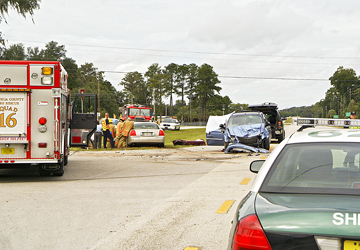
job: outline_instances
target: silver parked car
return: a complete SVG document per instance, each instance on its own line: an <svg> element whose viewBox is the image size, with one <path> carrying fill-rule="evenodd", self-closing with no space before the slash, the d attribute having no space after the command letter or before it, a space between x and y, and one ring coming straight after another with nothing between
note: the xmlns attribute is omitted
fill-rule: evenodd
<svg viewBox="0 0 360 250"><path fill-rule="evenodd" d="M157 145L160 147L164 147L165 141L165 134L163 130L155 123L151 122L134 122L134 129L131 130L128 137L127 144L128 146L143 145Z"/></svg>

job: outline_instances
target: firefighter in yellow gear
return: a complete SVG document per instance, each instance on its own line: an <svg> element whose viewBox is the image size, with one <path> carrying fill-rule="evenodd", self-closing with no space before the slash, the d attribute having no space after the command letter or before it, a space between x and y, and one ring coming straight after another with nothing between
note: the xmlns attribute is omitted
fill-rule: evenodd
<svg viewBox="0 0 360 250"><path fill-rule="evenodd" d="M120 147L126 147L126 141L129 134L130 130L134 128L134 122L130 119L132 118L128 118L124 123L123 128L121 134L122 135L119 141L118 145L120 145Z"/></svg>
<svg viewBox="0 0 360 250"><path fill-rule="evenodd" d="M107 147L111 147L111 145L114 145L110 140L114 141L115 136L116 132L116 127L117 126L113 125L113 120L111 119L109 119L109 129L111 136L112 137L107 139L107 143L106 145Z"/></svg>
<svg viewBox="0 0 360 250"><path fill-rule="evenodd" d="M124 118L120 118L118 125L117 123L116 136L115 143L115 147L119 148L122 146L119 143L121 136L122 138L122 133L124 122Z"/></svg>

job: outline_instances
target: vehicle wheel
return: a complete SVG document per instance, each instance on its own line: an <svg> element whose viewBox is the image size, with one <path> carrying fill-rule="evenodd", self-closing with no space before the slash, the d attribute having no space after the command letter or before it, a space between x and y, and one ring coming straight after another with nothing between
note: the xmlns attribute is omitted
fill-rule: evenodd
<svg viewBox="0 0 360 250"><path fill-rule="evenodd" d="M53 173L53 176L63 176L64 173Z"/></svg>
<svg viewBox="0 0 360 250"><path fill-rule="evenodd" d="M64 172L64 161L63 161L57 165L60 166L59 169L55 170L51 170L51 168L48 170L43 169L41 164L39 167L39 172L40 176L50 176L52 174L54 176L63 176ZM54 164L49 164L49 166L56 165Z"/></svg>
<svg viewBox="0 0 360 250"><path fill-rule="evenodd" d="M276 139L278 139L278 143L281 143L285 138L285 131L283 131L281 135Z"/></svg>
<svg viewBox="0 0 360 250"><path fill-rule="evenodd" d="M159 147L164 148L164 143L163 143L159 145Z"/></svg>
<svg viewBox="0 0 360 250"><path fill-rule="evenodd" d="M263 148L267 150L271 149L270 148L270 138L269 138L265 140L264 140L263 144Z"/></svg>
<svg viewBox="0 0 360 250"><path fill-rule="evenodd" d="M41 177L42 176L50 176L51 174L51 172L49 171L47 171L41 168L43 167L40 165L38 170Z"/></svg>
<svg viewBox="0 0 360 250"><path fill-rule="evenodd" d="M224 142L224 153L229 145L229 142Z"/></svg>
<svg viewBox="0 0 360 250"><path fill-rule="evenodd" d="M52 172L53 176L63 176L64 172L64 169L65 161L63 161L60 163L60 167L59 169Z"/></svg>
<svg viewBox="0 0 360 250"><path fill-rule="evenodd" d="M68 163L68 155L64 156L64 165L66 166Z"/></svg>

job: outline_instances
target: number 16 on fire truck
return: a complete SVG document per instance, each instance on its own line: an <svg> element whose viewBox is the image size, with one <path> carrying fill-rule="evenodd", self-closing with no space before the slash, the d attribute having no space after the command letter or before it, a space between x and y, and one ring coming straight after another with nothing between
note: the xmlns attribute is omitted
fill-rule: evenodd
<svg viewBox="0 0 360 250"><path fill-rule="evenodd" d="M49 175L62 176L64 172L64 167L68 162L70 147L80 147L87 146L89 139L96 128L97 95L93 94L77 94L72 106L70 99L70 92L67 87L67 73L59 62L39 61L0 61L0 168L17 168L21 167L38 166L40 175Z"/></svg>

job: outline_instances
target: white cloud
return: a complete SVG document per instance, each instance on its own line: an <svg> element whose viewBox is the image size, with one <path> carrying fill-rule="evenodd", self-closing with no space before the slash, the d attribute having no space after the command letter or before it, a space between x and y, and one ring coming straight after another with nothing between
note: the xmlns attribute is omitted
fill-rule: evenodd
<svg viewBox="0 0 360 250"><path fill-rule="evenodd" d="M35 12L33 25L31 18L24 19L11 10L7 19L8 24L1 23L1 29L11 44L22 42L27 47L43 47L48 42L53 40L66 47L68 56L76 60L78 64L93 62L96 67L103 71L135 71L144 72L152 63L157 62L162 66L172 63L195 63L199 65L206 63L211 64L220 76L250 77L248 78L221 78L222 95L228 95L234 103L258 103L270 100L277 103L283 108L313 104L323 98L330 85L328 81L318 81L314 79L328 79L340 65L360 72L359 62L360 18L358 14L360 2L353 0L336 1L332 0L304 1L292 0L199 0L195 1L183 0L135 0L131 1L119 0L61 0L59 1L42 1L40 10ZM117 88L124 74L106 72L105 77ZM279 80L275 78L310 79L314 80Z"/></svg>

